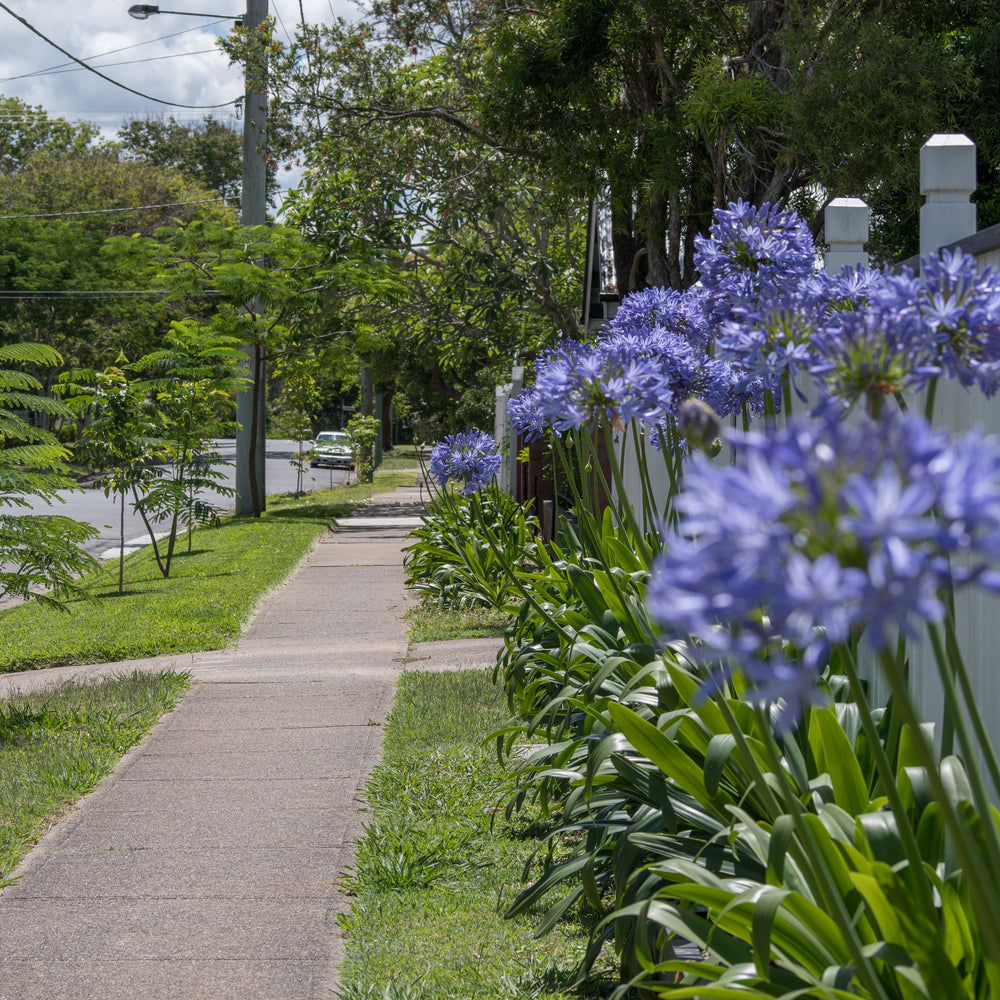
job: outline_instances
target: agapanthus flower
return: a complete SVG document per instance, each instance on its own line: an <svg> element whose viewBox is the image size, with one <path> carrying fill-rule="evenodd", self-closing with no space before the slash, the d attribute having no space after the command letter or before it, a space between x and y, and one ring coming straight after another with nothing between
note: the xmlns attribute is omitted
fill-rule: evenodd
<svg viewBox="0 0 1000 1000"><path fill-rule="evenodd" d="M934 431L921 416L891 411L875 424L847 422L829 408L813 421L796 421L771 435L731 432L741 464L721 467L698 455L692 456L676 506L681 515L676 529L665 533L664 553L655 565L648 591L649 608L668 638L691 637L694 650L710 664L740 669L761 700L785 699L787 725L813 693L832 646L864 631L875 650L891 647L897 635L918 636L925 621L939 622L945 614L944 593L973 583L999 590L995 565L1000 556L1000 445L976 432L953 436Z"/></svg>
<svg viewBox="0 0 1000 1000"><path fill-rule="evenodd" d="M943 377L957 379L965 388L977 384L988 395L992 395L1000 382L1000 275L990 267L979 273L975 258L962 252L943 252L922 258L920 276L914 276L908 269L901 275L888 276L873 294L873 300L882 311L899 311L921 327L919 337L928 343Z"/></svg>
<svg viewBox="0 0 1000 1000"><path fill-rule="evenodd" d="M534 386L529 386L508 400L507 411L512 427L516 433L523 434L526 440L530 442L538 440L548 427L542 413Z"/></svg>
<svg viewBox="0 0 1000 1000"><path fill-rule="evenodd" d="M490 483L500 470L502 458L496 443L490 435L478 430L471 430L447 436L432 448L430 463L430 474L434 481L442 488L452 479L463 482L462 493L468 495L478 492Z"/></svg>
<svg viewBox="0 0 1000 1000"><path fill-rule="evenodd" d="M813 274L816 268L815 245L808 227L798 215L768 204L757 207L742 201L730 204L726 210L717 210L708 237L696 236L695 241L695 266L699 273L702 286L715 300L714 315L721 319L736 304L754 304L762 298L769 298L794 288Z"/></svg>
<svg viewBox="0 0 1000 1000"><path fill-rule="evenodd" d="M550 428L558 434L580 428L592 428L606 418L616 423L632 420L658 421L672 402L672 391L660 366L638 352L608 352L593 344L565 341L553 348L537 363L535 384L528 392L512 400L509 409L514 429L535 437L542 428Z"/></svg>
<svg viewBox="0 0 1000 1000"><path fill-rule="evenodd" d="M785 376L794 377L801 371L807 371L819 361L812 337L828 311L821 297L794 293L760 302L755 308L739 307L733 311L733 317L722 324L716 342L719 357L731 361L738 367L750 374L763 377L776 383Z"/></svg>
<svg viewBox="0 0 1000 1000"><path fill-rule="evenodd" d="M635 337L644 338L654 329L659 329L682 337L695 347L707 347L711 339L711 331L706 320L704 305L704 291L696 285L682 292L662 287L647 288L624 296L615 314L602 332L602 339Z"/></svg>
<svg viewBox="0 0 1000 1000"><path fill-rule="evenodd" d="M815 331L811 342L816 356L809 370L829 394L847 402L921 390L934 377L942 373L937 357L935 333L927 324L921 322L914 310L896 307L878 295L862 310L847 310L831 313Z"/></svg>

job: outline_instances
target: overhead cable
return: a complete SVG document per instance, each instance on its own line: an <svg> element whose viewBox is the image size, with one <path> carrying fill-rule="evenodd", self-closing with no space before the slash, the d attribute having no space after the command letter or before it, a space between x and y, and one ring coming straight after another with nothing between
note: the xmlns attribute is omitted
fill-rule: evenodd
<svg viewBox="0 0 1000 1000"><path fill-rule="evenodd" d="M23 219L55 218L85 215L123 213L137 211L213 203L226 202L224 197L214 198L180 202L155 204L117 208L103 209L65 211L48 213L20 214L0 216L0 221Z"/></svg>
<svg viewBox="0 0 1000 1000"><path fill-rule="evenodd" d="M101 68L109 68L115 66L133 65L139 63L145 63L201 54L216 53L218 49L204 49L187 52L169 54L156 57L145 57L141 59L128 60L105 64L101 64ZM39 71L29 75L33 78L40 78L46 76L58 75L81 71L79 66L70 65L48 71Z"/></svg>
<svg viewBox="0 0 1000 1000"><path fill-rule="evenodd" d="M179 103L155 97L127 86L105 75L59 45L1 1L0 8L5 11L30 30L34 34L85 69L117 87L150 101L168 106L198 109L211 109L225 107L233 104L234 100L212 105L196 105Z"/></svg>
<svg viewBox="0 0 1000 1000"><path fill-rule="evenodd" d="M206 23L205 25L200 25L169 34L89 56L83 58L90 60L100 58L163 41L189 33L203 30L215 24L230 20L228 17ZM71 65L70 63L63 63L27 73L0 79L0 84L27 78L47 75Z"/></svg>

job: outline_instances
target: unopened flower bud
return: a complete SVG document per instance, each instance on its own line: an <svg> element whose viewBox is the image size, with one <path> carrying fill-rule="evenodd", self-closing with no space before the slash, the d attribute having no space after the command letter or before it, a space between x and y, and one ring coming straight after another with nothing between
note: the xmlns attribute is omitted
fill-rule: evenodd
<svg viewBox="0 0 1000 1000"><path fill-rule="evenodd" d="M719 434L719 418L712 408L703 400L695 398L689 398L682 403L678 409L676 419L678 433L693 447L707 451L711 449Z"/></svg>

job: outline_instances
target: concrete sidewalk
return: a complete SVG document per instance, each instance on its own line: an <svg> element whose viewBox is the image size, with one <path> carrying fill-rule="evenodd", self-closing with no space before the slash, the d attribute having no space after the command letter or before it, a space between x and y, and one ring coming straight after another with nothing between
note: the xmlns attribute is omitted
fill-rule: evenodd
<svg viewBox="0 0 1000 1000"><path fill-rule="evenodd" d="M0 895L0 1000L301 1000L331 997L343 948L335 914L347 908L336 887L363 823L361 789L380 752L381 728L399 674L404 668L443 669L493 665L498 640L424 644L410 649L401 615L407 608L401 550L421 508L418 490L404 489L374 499L330 533L289 581L265 602L234 650L87 667L73 667L0 677L0 695L70 679L165 667L191 671L195 686L108 778L42 839L17 872L22 877Z"/></svg>

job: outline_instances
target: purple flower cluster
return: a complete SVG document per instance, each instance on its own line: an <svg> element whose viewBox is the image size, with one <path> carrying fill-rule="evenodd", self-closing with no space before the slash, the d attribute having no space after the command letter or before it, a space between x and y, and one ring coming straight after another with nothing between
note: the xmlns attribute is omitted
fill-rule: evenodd
<svg viewBox="0 0 1000 1000"><path fill-rule="evenodd" d="M485 432L471 430L447 436L432 448L430 463L431 478L442 488L452 479L464 482L462 493L469 496L487 486L499 472L502 459L495 440Z"/></svg>
<svg viewBox="0 0 1000 1000"><path fill-rule="evenodd" d="M565 340L538 362L534 387L511 402L510 411L515 428L534 437L547 426L559 434L573 429L592 426L603 418L626 421L633 419L658 420L671 401L671 390L658 366L639 353L609 352L600 346Z"/></svg>
<svg viewBox="0 0 1000 1000"><path fill-rule="evenodd" d="M943 619L945 589L974 583L1000 591L1000 578L993 567L1000 556L1000 445L976 432L950 438L932 430L920 416L892 413L875 427L843 422L840 412L828 407L820 417L768 435L732 433L742 461L723 468L696 454L692 459L676 507L682 514L678 527L665 537L664 553L654 567L647 595L650 611L669 637L690 637L706 662L739 668L762 700L785 699L787 723L797 718L802 704L813 696L818 673L827 662L830 647L864 631L876 649L889 648L898 632L915 637L919 623Z"/></svg>
<svg viewBox="0 0 1000 1000"><path fill-rule="evenodd" d="M845 402L922 389L932 377L949 377L992 394L1000 384L1000 275L990 270L979 275L973 257L945 252L922 260L922 275L881 273L865 268L845 269L835 277L816 270L816 252L809 229L794 213L737 202L717 213L709 236L696 238L696 262L701 282L683 292L654 288L628 295L595 344L561 343L538 363L536 384L510 404L513 426L533 440L549 429L559 434L608 419L616 423L638 419L657 426L667 425L684 399L699 398L722 415L763 412L766 391L780 405L782 384L804 376L815 380L823 394Z"/></svg>
<svg viewBox="0 0 1000 1000"><path fill-rule="evenodd" d="M989 396L996 390L1000 376L1000 277L992 268L978 274L975 259L960 252L945 252L923 258L920 277L907 270L898 275L884 274L876 281L869 281L861 303L854 301L853 306L833 308L816 322L811 344L816 356L810 370L829 393L851 401L862 396L922 389L934 376L956 379L965 387L976 385Z"/></svg>
<svg viewBox="0 0 1000 1000"><path fill-rule="evenodd" d="M813 238L807 226L795 213L785 212L770 203L757 207L740 200L717 212L708 237L695 237L695 265L700 275L703 288L712 296L716 304L715 313L724 316L733 306L752 303L784 293L810 278L816 270L816 253Z"/></svg>

